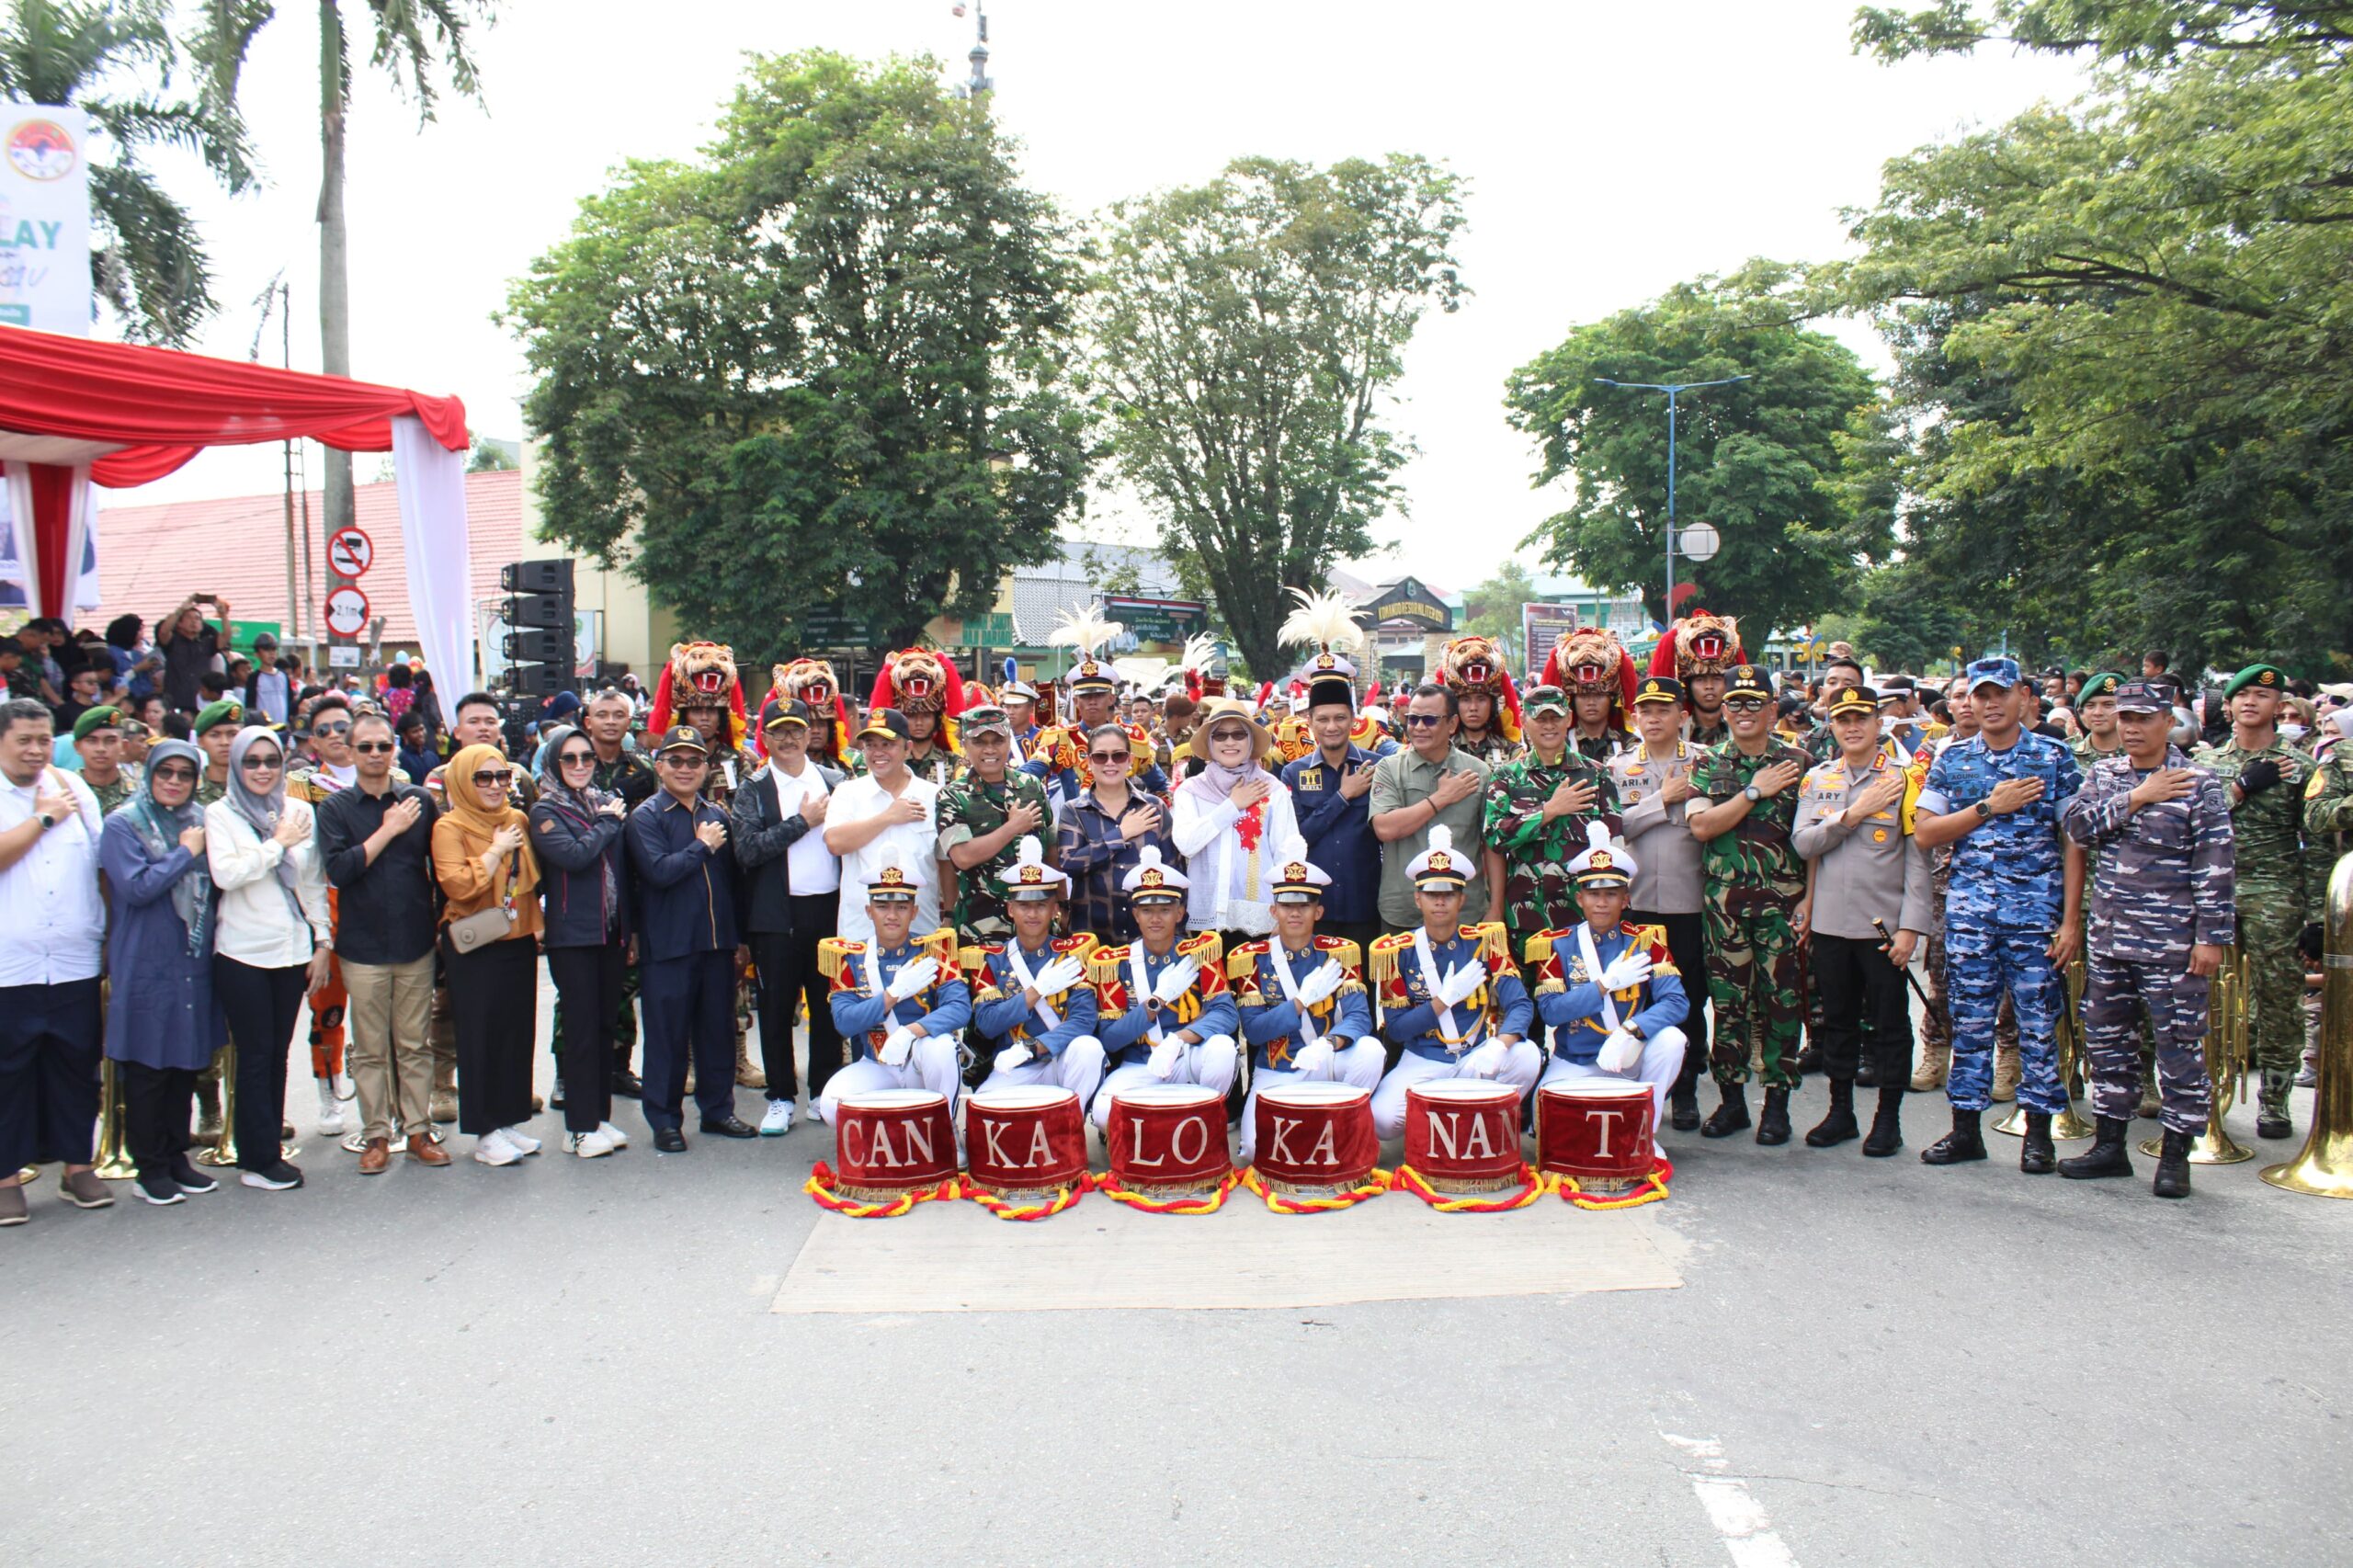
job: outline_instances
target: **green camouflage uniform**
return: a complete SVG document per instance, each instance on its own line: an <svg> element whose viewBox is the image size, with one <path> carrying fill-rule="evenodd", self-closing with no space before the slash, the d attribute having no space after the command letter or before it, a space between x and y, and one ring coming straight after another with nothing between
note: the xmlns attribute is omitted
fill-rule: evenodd
<svg viewBox="0 0 2353 1568"><path fill-rule="evenodd" d="M1531 755L1499 766L1490 777L1483 804L1483 837L1504 858L1503 914L1515 954L1523 951L1527 938L1547 929L1566 928L1582 918L1567 862L1586 847L1586 822L1600 819L1614 836L1621 830L1615 785L1609 773L1570 746L1558 764L1545 765ZM1543 805L1563 781L1590 783L1597 792L1592 810L1543 821Z"/></svg>
<svg viewBox="0 0 2353 1568"><path fill-rule="evenodd" d="M1800 788L1795 782L1779 793L1757 801L1733 829L1703 845L1703 927L1707 943L1710 994L1715 1008L1711 1068L1720 1085L1746 1082L1752 1049L1760 1051L1766 1087L1790 1088L1798 1084L1795 1062L1802 1017L1803 964L1792 917L1806 887L1806 867L1791 842ZM1751 758L1729 743L1697 761L1689 777L1696 790L1712 804L1735 797L1764 769L1779 762L1792 762L1801 775L1812 764L1803 750L1774 739L1761 755Z"/></svg>
<svg viewBox="0 0 2353 1568"><path fill-rule="evenodd" d="M2311 869L2319 875L2319 899L2325 900L2325 883L2336 858L2349 847L2345 835L2353 832L2353 742L2340 741L2306 785L2302 808L2304 834L2309 846Z"/></svg>
<svg viewBox="0 0 2353 1568"><path fill-rule="evenodd" d="M1030 833L1044 844L1051 844L1055 820L1042 780L1017 769L997 784L987 783L975 773L966 772L940 790L937 807L941 858L952 846L988 835L1003 826L1012 808L1025 802L1036 809L1041 821ZM1002 894L1001 875L1018 860L1019 837L1010 838L990 860L960 872L953 918L961 945L971 946L1008 937L1013 930Z"/></svg>
<svg viewBox="0 0 2353 1568"><path fill-rule="evenodd" d="M2303 832L2307 787L2318 766L2309 754L2277 738L2262 751L2245 750L2233 740L2195 748L2192 758L2233 787L2247 767L2267 757L2279 767L2279 781L2242 801L2233 791L2232 822L2235 847L2237 929L2248 985L2250 1054L2260 1074L2260 1106L2265 1111L2284 1116L2302 1048L2302 967L2295 947L2306 921L2318 919L2325 877L2308 874Z"/></svg>

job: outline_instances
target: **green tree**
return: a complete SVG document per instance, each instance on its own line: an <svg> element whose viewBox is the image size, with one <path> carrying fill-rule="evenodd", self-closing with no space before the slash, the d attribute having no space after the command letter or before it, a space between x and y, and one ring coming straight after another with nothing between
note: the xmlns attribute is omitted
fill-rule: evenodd
<svg viewBox="0 0 2353 1568"><path fill-rule="evenodd" d="M1597 586L1640 588L1650 613L1662 619L1667 451L1666 414L1660 395L1603 384L1603 380L1657 382L1751 378L1695 394L1680 403L1677 436L1677 519L1716 526L1721 551L1706 564L1678 562L1677 581L1699 585L1693 603L1740 614L1756 643L1772 628L1806 622L1849 593L1858 561L1889 550L1892 489L1854 474L1854 465L1885 461L1885 435L1871 378L1849 350L1830 336L1792 324L1790 304L1779 297L1787 270L1758 264L1736 278L1679 284L1658 301L1572 330L1564 341L1511 374L1506 399L1511 424L1540 443L1539 485L1571 477L1574 500L1524 540Z"/></svg>
<svg viewBox="0 0 2353 1568"><path fill-rule="evenodd" d="M520 335L537 381L524 403L527 422L548 444L538 484L552 535L610 563L620 560L695 631L728 640L747 656L791 649L813 614L847 614L893 647L914 642L932 616L987 612L1006 570L1051 557L1056 527L1080 509L1090 460L1085 413L1069 394L1077 264L1063 225L1046 200L1024 187L984 105L949 97L931 60L866 63L818 51L753 61L702 162L630 164L613 189L585 200L571 234L514 285L503 320Z"/></svg>
<svg viewBox="0 0 2353 1568"><path fill-rule="evenodd" d="M1381 422L1388 394L1402 372L1404 349L1427 306L1453 311L1464 291L1450 246L1463 220L1461 182L1437 163L1397 153L1379 162L1347 160L1326 169L1263 158L1237 159L1213 182L1113 206L1097 263L1092 322L1114 457L1123 476L1161 508L1166 551L1207 587L1252 671L1284 668L1278 633L1294 587L1320 589L1333 560L1370 550L1371 522L1401 499L1392 476L1412 448Z"/></svg>
<svg viewBox="0 0 2353 1568"><path fill-rule="evenodd" d="M2233 665L2258 655L2316 669L2318 651L2353 646L2353 422L2338 369L2352 350L2353 76L2345 66L2353 6L2111 0L1999 0L1858 17L1858 46L1887 57L1967 50L1995 38L2090 58L2097 71L2085 97L1889 164L1879 203L1852 221L1862 256L1820 274L1852 307L1877 312L1892 336L1922 334L1944 368L1914 392L1906 415L1928 431L1909 483L1937 529L1910 537L2011 618L2028 642L2083 653L2161 641L2188 659Z"/></svg>
<svg viewBox="0 0 2353 1568"><path fill-rule="evenodd" d="M1527 567L1515 561L1506 561L1494 575L1464 593L1465 614L1464 633L1493 638L1505 652L1508 668L1524 671L1527 662L1520 607L1538 598L1533 576Z"/></svg>
<svg viewBox="0 0 2353 1568"><path fill-rule="evenodd" d="M0 99L81 108L105 137L89 166L93 279L97 294L119 316L127 338L183 347L215 308L210 261L193 217L148 166L146 157L165 148L194 153L223 188L237 195L256 181L242 129L199 102L166 99L153 84L168 91L179 54L163 0L116 0L99 5L63 0L16 0L0 17Z"/></svg>

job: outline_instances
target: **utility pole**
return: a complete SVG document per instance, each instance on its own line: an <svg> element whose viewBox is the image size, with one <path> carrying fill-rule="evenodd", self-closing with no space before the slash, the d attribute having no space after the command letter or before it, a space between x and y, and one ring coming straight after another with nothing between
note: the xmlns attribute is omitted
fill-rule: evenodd
<svg viewBox="0 0 2353 1568"><path fill-rule="evenodd" d="M1595 378L1601 384L1628 389L1659 391L1667 393L1668 435L1669 440L1666 483L1667 506L1665 548L1665 594L1662 621L1671 625L1675 616L1675 562L1678 542L1676 528L1676 472L1677 396L1683 392L1731 384L1752 379L1748 374L1706 381L1677 383L1628 383L1602 377Z"/></svg>
<svg viewBox="0 0 2353 1568"><path fill-rule="evenodd" d="M993 91L995 84L986 68L990 58L988 26L984 0L975 0L972 7L976 22L976 40L967 57L972 70L967 82L959 85L957 91L960 97L975 98ZM953 15L961 17L967 7L960 4L953 7Z"/></svg>

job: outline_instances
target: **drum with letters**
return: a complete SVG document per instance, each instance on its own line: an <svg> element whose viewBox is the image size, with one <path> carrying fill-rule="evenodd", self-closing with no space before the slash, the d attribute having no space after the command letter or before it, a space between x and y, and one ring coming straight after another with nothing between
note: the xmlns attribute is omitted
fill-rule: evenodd
<svg viewBox="0 0 2353 1568"><path fill-rule="evenodd" d="M1119 1091L1113 1096L1105 1131L1110 1173L1118 1187L1163 1193L1211 1191L1222 1187L1232 1168L1222 1094L1194 1085L1151 1085Z"/></svg>
<svg viewBox="0 0 2353 1568"><path fill-rule="evenodd" d="M1437 1192L1458 1195L1496 1192L1523 1185L1519 1120L1520 1093L1513 1085L1474 1079L1438 1079L1407 1087L1404 1162Z"/></svg>
<svg viewBox="0 0 2353 1568"><path fill-rule="evenodd" d="M1267 1087L1258 1094L1256 1109L1254 1167L1259 1180L1273 1192L1288 1198L1331 1198L1346 1194L1366 1183L1377 1165L1378 1142L1367 1089L1342 1083L1313 1082Z"/></svg>
<svg viewBox="0 0 2353 1568"><path fill-rule="evenodd" d="M1084 1121L1076 1094L1056 1085L1035 1085L977 1091L965 1096L967 1172L973 1186L1008 1203L1027 1204L1043 1201L1084 1180L1088 1169Z"/></svg>
<svg viewBox="0 0 2353 1568"><path fill-rule="evenodd" d="M1629 1191L1641 1183L1654 1167L1655 1106L1652 1089L1640 1082L1586 1079L1540 1086L1537 1108L1538 1168L1544 1174L1572 1176L1586 1193L1607 1194Z"/></svg>
<svg viewBox="0 0 2353 1568"><path fill-rule="evenodd" d="M835 1117L838 1176L834 1191L840 1197L865 1202L889 1202L912 1190L933 1187L955 1176L957 1152L947 1096L928 1090L878 1090L840 1099Z"/></svg>

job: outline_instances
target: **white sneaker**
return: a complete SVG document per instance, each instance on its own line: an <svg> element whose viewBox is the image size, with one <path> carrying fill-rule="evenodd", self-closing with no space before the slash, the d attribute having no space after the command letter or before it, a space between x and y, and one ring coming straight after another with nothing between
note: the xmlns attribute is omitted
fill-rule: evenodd
<svg viewBox="0 0 2353 1568"><path fill-rule="evenodd" d="M346 1118L343 1105L337 1097L332 1079L316 1079L319 1105L317 1130L322 1137L341 1137L347 1131Z"/></svg>
<svg viewBox="0 0 2353 1568"><path fill-rule="evenodd" d="M813 1097L808 1100L805 1112L808 1122L813 1125L822 1126L825 1124L825 1119L822 1113L822 1101L816 1097Z"/></svg>
<svg viewBox="0 0 2353 1568"><path fill-rule="evenodd" d="M572 1153L582 1158L592 1158L607 1156L614 1153L614 1145L599 1131L567 1134L565 1146Z"/></svg>
<svg viewBox="0 0 2353 1568"><path fill-rule="evenodd" d="M543 1147L541 1141L522 1131L518 1125L499 1130L499 1134L521 1155L538 1155Z"/></svg>
<svg viewBox="0 0 2353 1568"><path fill-rule="evenodd" d="M793 1117L793 1104L790 1099L768 1100L766 1111L759 1125L759 1131L762 1137L776 1137L784 1135L791 1130Z"/></svg>
<svg viewBox="0 0 2353 1568"><path fill-rule="evenodd" d="M504 1131L494 1130L477 1138L472 1155L475 1161L490 1165L502 1166L519 1163L523 1156L515 1145L507 1142Z"/></svg>
<svg viewBox="0 0 2353 1568"><path fill-rule="evenodd" d="M629 1145L629 1140L626 1134L613 1123L607 1121L601 1123L596 1131L606 1139L615 1150L626 1149Z"/></svg>

